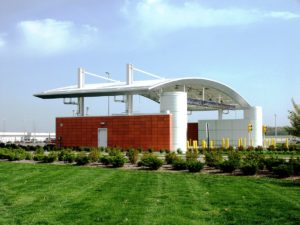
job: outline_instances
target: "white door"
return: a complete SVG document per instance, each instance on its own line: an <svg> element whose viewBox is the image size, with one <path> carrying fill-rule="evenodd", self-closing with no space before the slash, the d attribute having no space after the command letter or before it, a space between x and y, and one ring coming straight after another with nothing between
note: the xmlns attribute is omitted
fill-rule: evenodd
<svg viewBox="0 0 300 225"><path fill-rule="evenodd" d="M107 147L107 128L98 128L98 147Z"/></svg>

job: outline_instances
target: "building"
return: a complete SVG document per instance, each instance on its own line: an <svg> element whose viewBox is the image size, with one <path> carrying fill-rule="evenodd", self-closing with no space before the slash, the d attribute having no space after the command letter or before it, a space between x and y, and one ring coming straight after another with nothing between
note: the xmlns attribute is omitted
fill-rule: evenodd
<svg viewBox="0 0 300 225"><path fill-rule="evenodd" d="M230 139L233 145L237 145L238 140L242 138L254 146L262 145L262 107L253 107L233 89L216 81L197 77L190 77L171 79L165 79L136 68L128 63L126 82L117 81L103 76L99 76L79 68L77 85L54 89L33 95L42 99L64 98L65 104L77 104L77 117L56 118L56 137L58 146L116 146L126 148L130 147L147 149L152 148L156 150L163 149L175 150L180 149L185 152L187 148L187 140L197 138L199 142L207 137L207 128L210 134L210 140L214 140L218 145L224 138ZM125 114L106 116L84 116L84 97L114 96L115 101L123 101L126 107ZM150 99L160 104L160 111L152 114L133 114L133 95L140 95ZM200 120L196 123L188 125L187 115L189 111L206 111L218 110L218 120ZM229 110L244 110L244 118L237 120L223 120L223 113ZM112 82L108 83L85 84L85 75L96 76ZM154 80L134 81L133 75L134 71L145 73L155 78ZM251 124L251 131L247 130ZM123 96L118 100L117 96ZM187 134L192 135L187 138Z"/></svg>

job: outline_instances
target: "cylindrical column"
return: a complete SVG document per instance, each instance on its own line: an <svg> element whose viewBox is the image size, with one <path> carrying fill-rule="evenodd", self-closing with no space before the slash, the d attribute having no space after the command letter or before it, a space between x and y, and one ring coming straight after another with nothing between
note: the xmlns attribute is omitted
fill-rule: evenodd
<svg viewBox="0 0 300 225"><path fill-rule="evenodd" d="M180 148L183 152L186 152L186 143L187 137L186 139L187 131L187 93L183 92L164 92L166 93L162 93L160 101L160 112L162 113L166 113L169 111L172 115L172 150L175 151Z"/></svg>
<svg viewBox="0 0 300 225"><path fill-rule="evenodd" d="M125 110L128 115L131 115L133 112L133 95L128 95L130 94L126 95L126 108ZM129 85L133 83L133 68L132 64L127 64L126 70L127 72L127 85Z"/></svg>
<svg viewBox="0 0 300 225"><path fill-rule="evenodd" d="M84 72L83 68L78 68L78 88L83 88L84 86L85 81ZM78 108L77 112L78 116L84 116L84 97L78 97Z"/></svg>
<svg viewBox="0 0 300 225"><path fill-rule="evenodd" d="M251 123L252 125L252 130L250 134L250 137L253 141L253 146L262 146L263 144L263 136L262 127L263 123L262 114L262 107L258 106L254 106L256 107L251 107L250 109L244 110L244 119L248 121L248 123Z"/></svg>

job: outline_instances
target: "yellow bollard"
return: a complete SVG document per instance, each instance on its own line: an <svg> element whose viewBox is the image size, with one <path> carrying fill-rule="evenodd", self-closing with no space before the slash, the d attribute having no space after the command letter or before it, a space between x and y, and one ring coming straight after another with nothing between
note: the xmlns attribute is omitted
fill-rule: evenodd
<svg viewBox="0 0 300 225"><path fill-rule="evenodd" d="M188 140L186 143L187 143L187 149L189 149L190 148L190 144Z"/></svg>
<svg viewBox="0 0 300 225"><path fill-rule="evenodd" d="M226 148L225 138L222 138L222 148Z"/></svg>
<svg viewBox="0 0 300 225"><path fill-rule="evenodd" d="M193 147L194 149L198 149L198 142L199 141L195 140L193 142Z"/></svg>
<svg viewBox="0 0 300 225"><path fill-rule="evenodd" d="M275 148L276 143L275 142L275 138L272 138L272 144Z"/></svg>
<svg viewBox="0 0 300 225"><path fill-rule="evenodd" d="M202 140L202 149L206 149L207 148L206 141L204 140Z"/></svg>
<svg viewBox="0 0 300 225"><path fill-rule="evenodd" d="M228 149L230 145L230 142L228 137L226 140L226 149Z"/></svg>
<svg viewBox="0 0 300 225"><path fill-rule="evenodd" d="M287 137L286 140L285 144L287 149L289 148L289 141Z"/></svg>
<svg viewBox="0 0 300 225"><path fill-rule="evenodd" d="M238 145L239 149L242 145L242 138L239 138Z"/></svg>

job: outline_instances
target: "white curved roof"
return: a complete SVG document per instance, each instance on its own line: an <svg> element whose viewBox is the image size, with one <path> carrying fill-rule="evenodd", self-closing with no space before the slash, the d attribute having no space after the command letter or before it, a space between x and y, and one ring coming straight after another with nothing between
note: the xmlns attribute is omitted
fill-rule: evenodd
<svg viewBox="0 0 300 225"><path fill-rule="evenodd" d="M101 83L95 84L85 84L83 88L80 88L76 85L59 88L46 91L36 94L34 96L45 99L61 98L84 97L107 96L114 96L131 94L132 95L141 95L159 103L160 93L165 92L186 91L188 95L188 110L195 111L210 110L223 108L226 109L245 109L251 107L244 98L243 98L235 91L231 88L221 83L209 79L194 77L189 77L187 78L162 79L139 81L133 81L133 83L129 85L124 82ZM203 89L204 91L204 100L203 97Z"/></svg>

